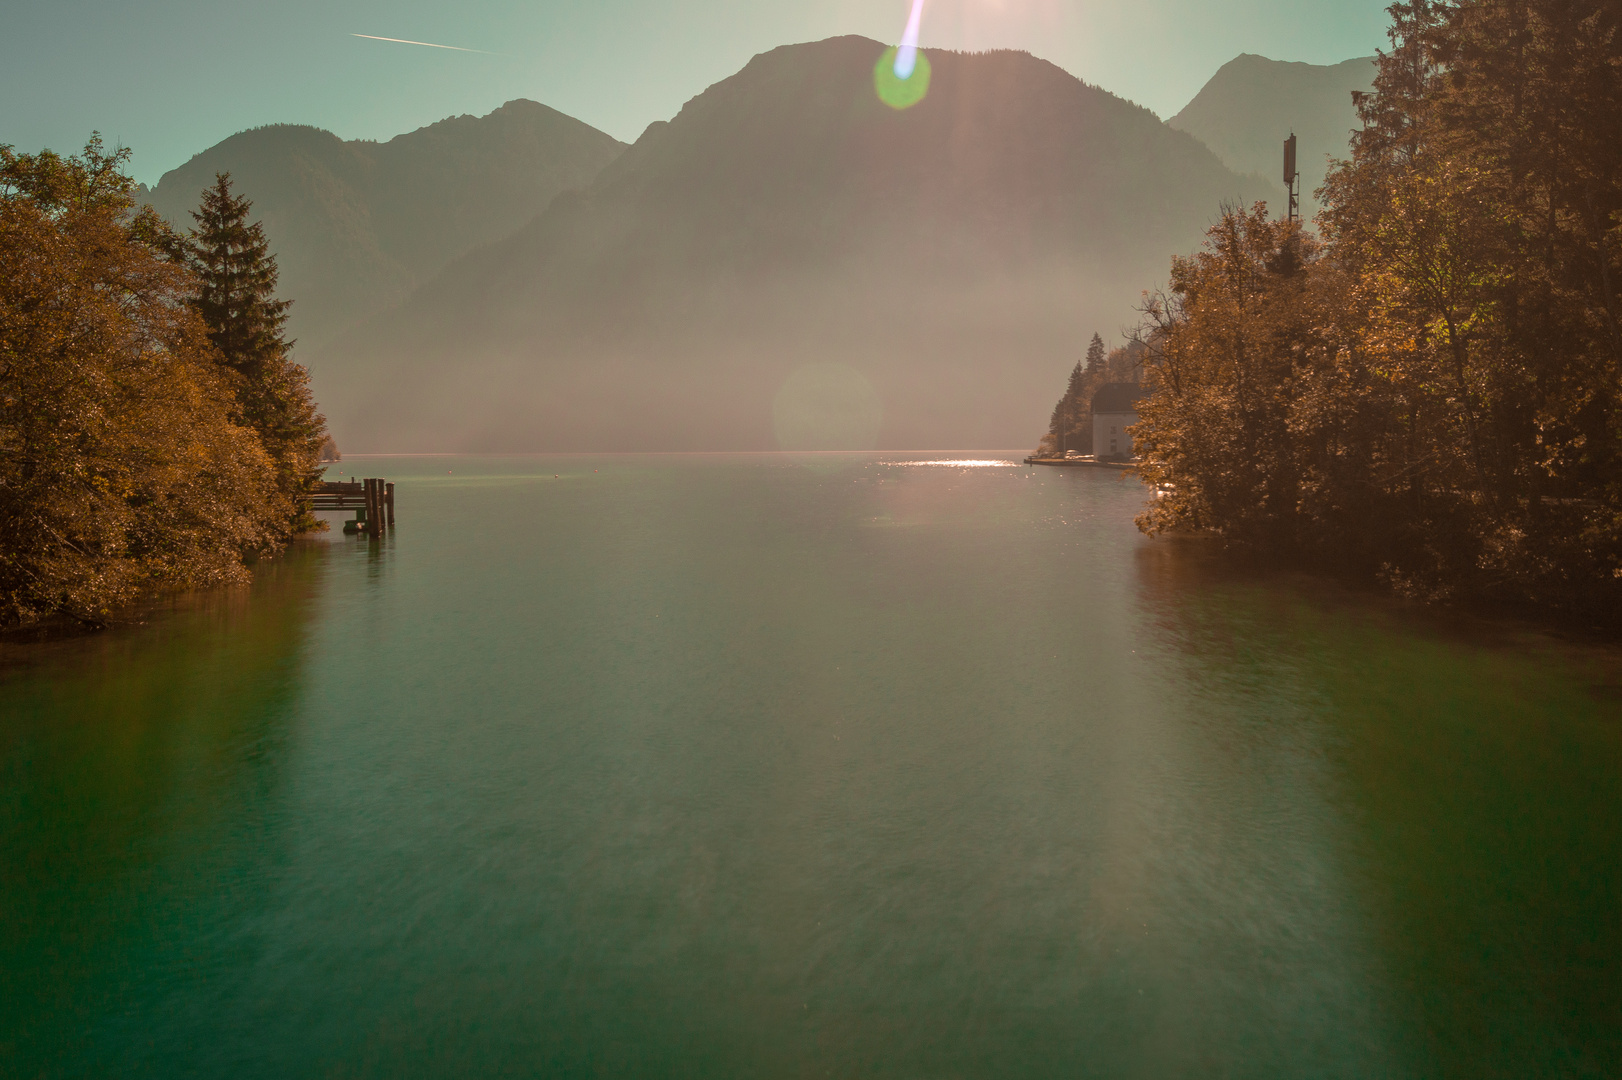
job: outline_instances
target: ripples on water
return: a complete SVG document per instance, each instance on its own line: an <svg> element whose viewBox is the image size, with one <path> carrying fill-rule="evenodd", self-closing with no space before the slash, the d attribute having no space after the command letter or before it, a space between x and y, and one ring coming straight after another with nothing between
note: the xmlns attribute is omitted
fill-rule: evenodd
<svg viewBox="0 0 1622 1080"><path fill-rule="evenodd" d="M380 546L334 535L264 569L252 593L192 598L144 628L11 654L0 680L0 1072L7 1075L302 1076L1610 1076L1622 1060L1622 666L1616 653L1503 627L1465 632L1301 578L1232 570L1200 544L1143 541L1130 526L1142 489L1115 471L831 456L346 460L345 471L386 472L399 483L399 530Z"/></svg>

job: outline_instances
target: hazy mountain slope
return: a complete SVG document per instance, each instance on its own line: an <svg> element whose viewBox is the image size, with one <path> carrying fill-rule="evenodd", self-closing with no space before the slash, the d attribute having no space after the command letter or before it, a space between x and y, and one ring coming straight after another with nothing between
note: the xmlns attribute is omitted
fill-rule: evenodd
<svg viewBox="0 0 1622 1080"><path fill-rule="evenodd" d="M884 46L859 37L773 49L689 102L671 122L654 124L586 190L561 197L516 236L462 258L404 304L314 360L318 385L341 442L360 449L745 449L778 445L1015 446L1028 442L1094 328L1110 333L1131 320L1138 293L1164 279L1172 253L1194 249L1224 200L1278 197L1278 191L1234 174L1197 140L1164 127L1153 114L1020 52L965 55L932 51L933 87L922 104L896 113L875 99L872 69Z"/></svg>
<svg viewBox="0 0 1622 1080"><path fill-rule="evenodd" d="M1303 207L1310 213L1312 193L1323 183L1327 157L1345 158L1350 132L1359 126L1350 92L1370 89L1374 74L1374 57L1363 57L1328 66L1278 61L1244 53L1222 67L1183 110L1166 122L1169 127L1195 135L1239 173L1255 173L1277 182L1282 176L1282 143L1293 130L1298 139L1298 169L1302 176Z"/></svg>
<svg viewBox="0 0 1622 1080"><path fill-rule="evenodd" d="M511 234L541 211L559 191L586 185L624 146L606 134L536 102L515 100L483 117L457 116L382 143L341 140L329 132L307 126L279 125L238 133L166 174L147 197L171 221L188 227L200 193L217 172L230 171L237 190L251 197L280 262L282 295L293 300L291 330L306 347L395 303L458 255Z"/></svg>

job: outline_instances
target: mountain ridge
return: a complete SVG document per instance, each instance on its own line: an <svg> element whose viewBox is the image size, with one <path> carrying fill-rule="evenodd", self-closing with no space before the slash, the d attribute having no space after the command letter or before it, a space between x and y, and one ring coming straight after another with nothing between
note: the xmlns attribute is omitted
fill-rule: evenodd
<svg viewBox="0 0 1622 1080"><path fill-rule="evenodd" d="M1142 290L1163 279L1171 255L1195 247L1224 202L1280 195L1271 185L1232 173L1197 138L1166 127L1153 113L1020 51L968 54L923 49L935 73L926 99L900 113L875 98L872 71L885 45L851 36L770 49L690 101L669 122L657 122L585 188L564 195L514 235L465 255L395 308L348 337L316 365L330 413L352 425L347 445L402 449L762 449L785 445L777 416L796 370L834 364L883 417L868 443L889 448L1018 445L1029 439L1032 402L1048 398L1096 328L1108 328Z"/></svg>
<svg viewBox="0 0 1622 1080"><path fill-rule="evenodd" d="M310 125L272 124L238 132L167 173L143 197L172 223L186 229L200 192L217 172L231 172L236 192L251 199L280 262L282 297L293 300L290 332L309 343L332 337L397 302L456 256L505 236L539 213L557 193L586 183L625 147L605 134L540 103L516 98L482 117L454 116L383 141L345 139Z"/></svg>
<svg viewBox="0 0 1622 1080"><path fill-rule="evenodd" d="M1192 134L1206 144L1232 169L1281 181L1283 140L1292 132L1297 136L1303 212L1310 217L1317 207L1313 194L1327 175L1327 159L1347 156L1350 134L1359 124L1350 92L1370 90L1375 70L1373 57L1357 57L1330 66L1277 60L1245 52L1222 66L1183 109L1166 121L1166 126Z"/></svg>

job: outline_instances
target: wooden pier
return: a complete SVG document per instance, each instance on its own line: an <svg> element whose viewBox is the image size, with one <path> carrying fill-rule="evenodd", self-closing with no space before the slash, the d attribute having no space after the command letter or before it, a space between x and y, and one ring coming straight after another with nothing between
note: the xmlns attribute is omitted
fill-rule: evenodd
<svg viewBox="0 0 1622 1080"><path fill-rule="evenodd" d="M356 517L344 523L343 532L348 533L364 533L373 538L379 538L386 530L394 528L394 484L381 478L367 478L358 482L321 482L316 487L313 500L314 511L334 511L355 510Z"/></svg>
<svg viewBox="0 0 1622 1080"><path fill-rule="evenodd" d="M1108 460L1100 461L1092 456L1040 457L1034 455L1024 459L1024 464L1060 467L1082 467L1120 469L1137 469L1138 462L1134 460L1118 461Z"/></svg>

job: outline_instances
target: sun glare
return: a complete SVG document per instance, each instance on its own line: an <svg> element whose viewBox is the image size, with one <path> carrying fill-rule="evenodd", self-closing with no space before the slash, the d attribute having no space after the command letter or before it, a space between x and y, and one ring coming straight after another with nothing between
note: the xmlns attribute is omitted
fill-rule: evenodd
<svg viewBox="0 0 1622 1080"><path fill-rule="evenodd" d="M924 466L969 467L981 468L988 467L1017 467L1019 463L1010 460L990 459L943 459L941 460L909 461L896 462L892 463L904 466Z"/></svg>
<svg viewBox="0 0 1622 1080"><path fill-rule="evenodd" d="M886 50L879 60L874 71L875 89L880 100L896 110L907 109L922 100L927 93L931 74L928 58L917 49L921 19L923 0L913 0L908 19L899 45Z"/></svg>
<svg viewBox="0 0 1622 1080"><path fill-rule="evenodd" d="M923 0L913 0L908 21L905 27L901 42L896 54L893 66L894 73L897 78L904 81L909 79L913 73L917 57L917 49Z"/></svg>

